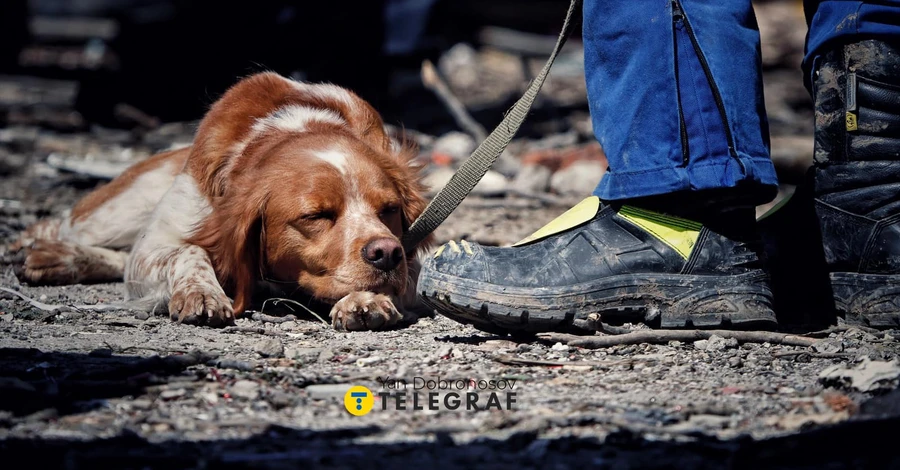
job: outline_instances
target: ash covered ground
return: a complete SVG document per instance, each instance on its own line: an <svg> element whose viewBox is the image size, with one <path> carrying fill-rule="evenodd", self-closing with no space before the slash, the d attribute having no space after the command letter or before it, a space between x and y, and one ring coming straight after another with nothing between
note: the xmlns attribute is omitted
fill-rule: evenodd
<svg viewBox="0 0 900 470"><path fill-rule="evenodd" d="M808 346L738 341L716 336L708 339L631 344L592 349L568 345L566 336L519 337L495 336L435 315L387 332L339 333L309 315L282 322L285 308L238 320L234 327L215 329L176 324L167 318L134 311L96 308L123 299L123 284L46 287L22 284L15 275L24 255L0 248L0 401L0 452L14 467L127 468L295 467L302 464L342 468L422 464L437 468L485 465L498 468L791 468L897 467L897 454L889 444L900 422L900 332L843 325L807 334ZM122 167L163 149L189 144L195 123L146 124L130 131L72 125L68 83L7 76L0 83L0 96L11 110L0 133L0 245L6 245L31 222L60 214ZM437 232L438 241L461 238L501 246L523 238L569 207L594 186L604 170L602 151L592 141L578 52L563 56L547 87L538 121L510 149L489 177ZM812 114L798 73L780 65L797 60L797 50L767 39L785 25L764 20L796 13L792 11L760 15L764 36L767 105L773 126L773 156L783 162L807 162L812 156ZM528 77L528 64L502 51L456 47L438 65L461 100L473 113L518 92ZM429 184L437 189L475 144L465 133L436 136L417 134ZM444 399L453 390L420 388L430 380L467 384L463 396L483 380L504 384L505 390L477 390L479 409L447 409ZM353 416L344 409L343 395L351 384L392 395L365 416ZM429 392L437 392L438 410L397 409L395 396L419 394L424 403ZM502 409L483 409L492 393L496 393ZM44 106L29 106L28 96L41 96Z"/></svg>

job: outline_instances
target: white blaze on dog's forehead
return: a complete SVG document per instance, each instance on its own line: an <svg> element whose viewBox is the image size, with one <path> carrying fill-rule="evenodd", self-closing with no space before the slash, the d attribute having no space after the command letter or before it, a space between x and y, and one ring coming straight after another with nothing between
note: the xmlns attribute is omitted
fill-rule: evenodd
<svg viewBox="0 0 900 470"><path fill-rule="evenodd" d="M251 143L267 131L278 130L289 132L304 132L308 130L308 125L312 122L342 125L347 124L337 113L329 109L317 108L301 105L292 105L279 108L256 121L246 136L232 147L231 151L234 157L228 159L225 170L226 174L230 173L236 165L244 151Z"/></svg>
<svg viewBox="0 0 900 470"><path fill-rule="evenodd" d="M348 163L348 154L337 149L329 149L321 151L314 152L314 156L320 160L329 164L338 169L342 174L346 174Z"/></svg>
<svg viewBox="0 0 900 470"><path fill-rule="evenodd" d="M340 125L346 122L335 112L331 110L300 105L292 105L280 108L261 119L258 119L254 125L253 130L258 133L271 129L298 132L303 132L307 130L310 122L315 122L335 124Z"/></svg>
<svg viewBox="0 0 900 470"><path fill-rule="evenodd" d="M351 107L354 105L354 99L350 92L339 86L331 84L314 84L290 80L291 84L297 89L306 94L315 98L326 100L334 100L345 104Z"/></svg>

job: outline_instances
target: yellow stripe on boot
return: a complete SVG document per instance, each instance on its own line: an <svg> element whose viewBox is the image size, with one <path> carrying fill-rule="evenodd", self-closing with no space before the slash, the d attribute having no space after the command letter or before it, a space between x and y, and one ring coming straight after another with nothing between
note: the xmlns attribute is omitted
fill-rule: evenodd
<svg viewBox="0 0 900 470"><path fill-rule="evenodd" d="M529 236L511 246L521 246L573 228L588 222L596 215L600 207L600 199L596 196L592 196L585 199Z"/></svg>
<svg viewBox="0 0 900 470"><path fill-rule="evenodd" d="M641 228L672 248L684 258L688 258L699 236L702 224L690 220L645 210L629 206L621 206L618 215Z"/></svg>

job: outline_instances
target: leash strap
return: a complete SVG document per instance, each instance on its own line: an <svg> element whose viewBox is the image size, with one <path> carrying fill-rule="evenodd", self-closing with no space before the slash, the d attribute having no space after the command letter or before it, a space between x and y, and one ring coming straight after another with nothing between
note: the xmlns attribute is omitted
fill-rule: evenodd
<svg viewBox="0 0 900 470"><path fill-rule="evenodd" d="M580 10L581 0L571 0L561 33L550 56L540 72L530 84L527 90L506 115L501 122L464 162L450 180L429 203L423 212L412 224L402 240L404 248L408 253L445 221L482 178L508 145L526 118L559 52L573 29L572 17L576 10Z"/></svg>

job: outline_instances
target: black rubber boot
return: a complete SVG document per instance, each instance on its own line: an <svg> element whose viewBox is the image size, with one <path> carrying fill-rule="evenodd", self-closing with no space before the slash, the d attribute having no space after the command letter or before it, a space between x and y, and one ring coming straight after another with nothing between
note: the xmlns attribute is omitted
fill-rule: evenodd
<svg viewBox="0 0 900 470"><path fill-rule="evenodd" d="M617 207L602 205L597 197L590 197L516 246L504 248L486 247L464 241L445 244L424 265L418 284L419 293L427 304L448 317L487 331L564 331L573 328L596 328L603 324L644 323L657 328L775 328L777 324L771 307L772 297L763 263L752 208L718 216L713 226L628 206Z"/></svg>
<svg viewBox="0 0 900 470"><path fill-rule="evenodd" d="M817 68L814 84L816 120L815 143L814 188L816 209L821 229L823 245L837 310L850 323L861 323L875 327L900 327L900 47L875 40L868 40L839 47L826 55Z"/></svg>

